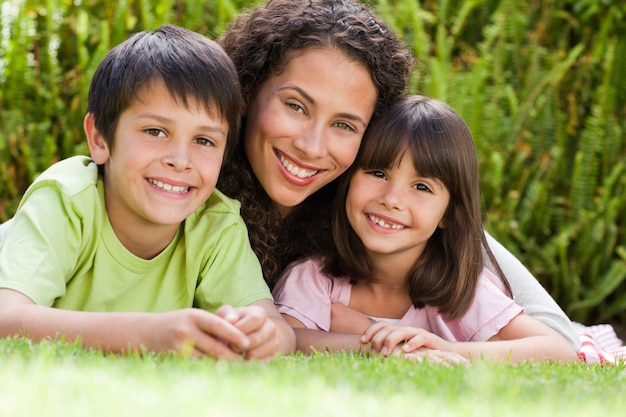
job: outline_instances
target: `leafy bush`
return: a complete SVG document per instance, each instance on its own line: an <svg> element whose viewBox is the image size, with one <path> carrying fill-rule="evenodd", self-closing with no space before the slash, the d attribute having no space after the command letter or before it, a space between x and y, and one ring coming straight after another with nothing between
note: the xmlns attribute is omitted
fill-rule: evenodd
<svg viewBox="0 0 626 417"><path fill-rule="evenodd" d="M488 230L528 266L572 318L583 322L626 321L626 80L622 75L626 62L626 7L621 0L439 0L373 0L369 2L401 35L419 58L411 90L442 99L456 108L469 124L475 136L481 165ZM82 129L88 85L94 69L107 51L135 31L155 28L164 23L174 23L216 38L225 28L228 20L251 1L237 0L146 0L98 1L48 0L42 3L26 0L3 2L0 11L0 221L12 216L27 185L51 163L77 153L86 153Z"/></svg>

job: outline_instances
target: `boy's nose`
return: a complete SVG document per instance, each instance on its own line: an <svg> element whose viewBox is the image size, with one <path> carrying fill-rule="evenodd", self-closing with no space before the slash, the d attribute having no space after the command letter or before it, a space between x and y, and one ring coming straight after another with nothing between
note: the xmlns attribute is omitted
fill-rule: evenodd
<svg viewBox="0 0 626 417"><path fill-rule="evenodd" d="M190 150L188 145L184 143L173 143L168 147L168 151L164 159L164 163L178 171L182 171L190 168L191 166Z"/></svg>

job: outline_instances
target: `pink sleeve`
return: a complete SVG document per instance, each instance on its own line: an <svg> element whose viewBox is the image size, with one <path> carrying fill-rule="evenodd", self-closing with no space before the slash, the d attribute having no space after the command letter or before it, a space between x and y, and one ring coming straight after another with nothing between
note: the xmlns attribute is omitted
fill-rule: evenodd
<svg viewBox="0 0 626 417"><path fill-rule="evenodd" d="M320 272L321 266L318 259L308 259L288 267L273 290L274 302L279 312L291 316L304 324L307 328L328 331L330 327L331 303L332 280Z"/></svg>
<svg viewBox="0 0 626 417"><path fill-rule="evenodd" d="M518 305L508 296L504 292L504 286L498 284L499 278L488 270L484 268L478 283L474 300L466 313L461 319L446 323L445 326L450 333L444 337L448 340L467 341L485 341L495 335L515 317L523 312L523 308Z"/></svg>

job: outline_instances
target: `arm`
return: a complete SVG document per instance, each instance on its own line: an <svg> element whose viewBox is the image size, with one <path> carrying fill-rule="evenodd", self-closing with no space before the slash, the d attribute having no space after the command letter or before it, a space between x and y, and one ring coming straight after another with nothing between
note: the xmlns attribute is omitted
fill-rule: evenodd
<svg viewBox="0 0 626 417"><path fill-rule="evenodd" d="M360 340L360 334L331 332L323 330L313 329L306 328L304 324L295 318L287 314L283 314L284 319L294 330L296 337L296 349L304 353L309 354L318 351L322 352L326 351L335 352L339 352L343 351L350 352L364 352L369 353L369 343L362 344Z"/></svg>
<svg viewBox="0 0 626 417"><path fill-rule="evenodd" d="M308 354L315 352L313 351L326 352L356 352L369 354L374 353L378 353L371 348L371 344L364 340L361 334L329 332L322 330L308 329L298 320L288 315L284 315L285 319L294 329L296 336L296 345L298 350ZM407 359L418 361L428 360L434 362L446 365L451 365L461 363L466 363L466 361L461 355L451 352L423 348L417 349L405 355ZM345 308L357 314L363 314L353 310L348 307Z"/></svg>
<svg viewBox="0 0 626 417"><path fill-rule="evenodd" d="M198 356L206 355L233 360L240 359L240 355L234 350L244 351L249 348L251 341L246 335L223 318L199 309L185 309L162 313L104 313L72 311L38 305L21 293L6 289L0 289L0 337L23 335L35 340L62 337L67 341L74 341L79 337L83 346L99 349L107 352L118 353L144 350L160 352L176 351Z"/></svg>
<svg viewBox="0 0 626 417"><path fill-rule="evenodd" d="M559 333L569 341L573 349L577 351L580 347L580 338L568 317L549 294L537 280L519 260L491 236L486 233L487 241L491 250L504 273L511 287L516 303L523 307L526 313ZM492 271L495 271L488 257L484 256L486 267Z"/></svg>
<svg viewBox="0 0 626 417"><path fill-rule="evenodd" d="M330 332L361 334L372 324L368 316L360 312L341 303L331 303L331 317Z"/></svg>
<svg viewBox="0 0 626 417"><path fill-rule="evenodd" d="M510 363L552 361L566 362L576 360L576 353L565 338L547 326L527 315L522 313L515 317L494 336L489 341L479 342L450 342L422 329L407 327L400 327L378 323L370 327L364 335L364 339L372 342L372 348L384 355L409 353L421 348L437 349L444 351L457 353L468 359L484 359Z"/></svg>

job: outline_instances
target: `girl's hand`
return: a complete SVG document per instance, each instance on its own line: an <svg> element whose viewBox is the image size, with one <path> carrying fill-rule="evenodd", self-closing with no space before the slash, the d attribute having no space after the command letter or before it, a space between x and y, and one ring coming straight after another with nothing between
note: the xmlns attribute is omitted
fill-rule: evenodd
<svg viewBox="0 0 626 417"><path fill-rule="evenodd" d="M421 348L408 353L403 352L402 349L397 349L392 352L392 356L400 356L405 359L420 362L428 362L437 363L448 366L460 364L469 364L468 360L462 356L454 352L450 352Z"/></svg>
<svg viewBox="0 0 626 417"><path fill-rule="evenodd" d="M381 321L374 324L368 328L362 336L361 343L370 343L372 350L377 351L384 356L388 356L398 349L405 354L416 351L421 348L444 351L453 353L452 344L433 334L423 329L405 326L397 326L387 323Z"/></svg>
<svg viewBox="0 0 626 417"><path fill-rule="evenodd" d="M331 303L331 320L330 331L338 333L361 334L371 325L369 318L364 314L345 305L340 303Z"/></svg>

